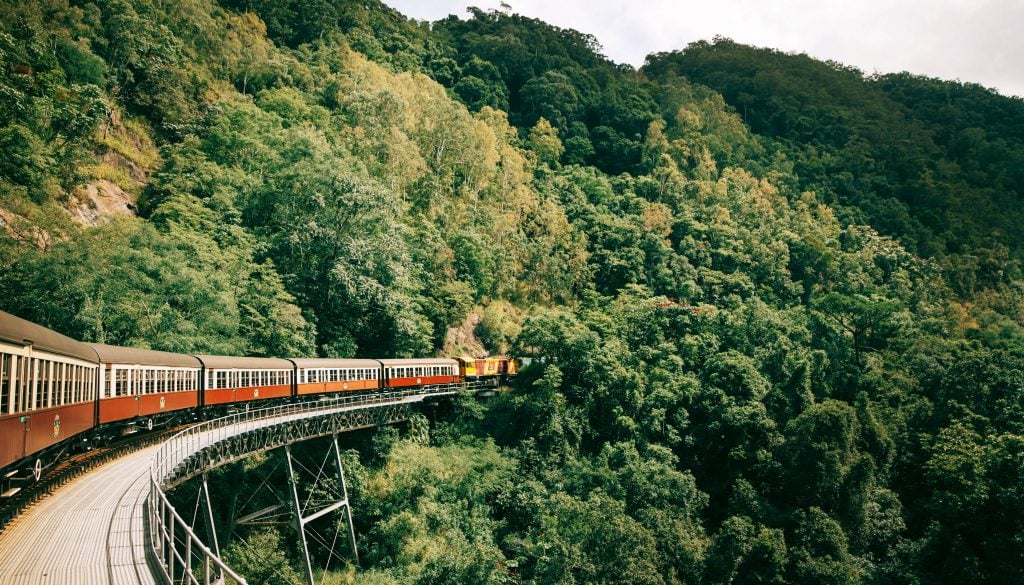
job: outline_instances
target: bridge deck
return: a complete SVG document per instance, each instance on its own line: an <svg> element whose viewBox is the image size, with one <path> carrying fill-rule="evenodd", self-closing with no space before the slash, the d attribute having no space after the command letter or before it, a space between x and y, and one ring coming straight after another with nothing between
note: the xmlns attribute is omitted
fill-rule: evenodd
<svg viewBox="0 0 1024 585"><path fill-rule="evenodd" d="M141 507L147 494L151 458L158 446L152 446L110 462L68 483L15 520L0 536L0 585L71 584L91 585L95 584L140 585L156 584L147 566L143 538Z"/></svg>
<svg viewBox="0 0 1024 585"><path fill-rule="evenodd" d="M212 445L225 437L310 416L322 416L329 413L417 402L423 400L424 395L415 395L373 404L345 404L310 412L284 412L276 416L230 425L191 435L164 444L145 448L99 467L64 486L11 523L0 536L0 585L72 584L81 585L156 585L155 572L147 563L143 507L149 491L150 472L154 455L163 447L173 442L177 448L172 459L177 461Z"/></svg>

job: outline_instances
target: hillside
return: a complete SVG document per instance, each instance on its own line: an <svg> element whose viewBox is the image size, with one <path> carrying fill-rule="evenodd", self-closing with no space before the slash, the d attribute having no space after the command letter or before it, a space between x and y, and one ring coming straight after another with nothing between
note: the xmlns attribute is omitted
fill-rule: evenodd
<svg viewBox="0 0 1024 585"><path fill-rule="evenodd" d="M409 21L378 1L150 0L4 2L0 11L0 308L83 340L184 352L288 356L413 356L462 346L538 359L509 391L485 406L464 399L434 427L399 437L386 430L347 455L363 564L337 573L338 581L361 583L1012 583L1024 581L1019 543L1024 527L1024 289L1021 272L1024 103L974 86L902 74L868 79L852 68L717 39L651 57L640 71L607 60L593 37L514 14L479 11L429 24ZM242 572L285 583L297 575L288 531L253 529L237 533L227 557ZM261 473L255 464L225 472L223 490Z"/></svg>

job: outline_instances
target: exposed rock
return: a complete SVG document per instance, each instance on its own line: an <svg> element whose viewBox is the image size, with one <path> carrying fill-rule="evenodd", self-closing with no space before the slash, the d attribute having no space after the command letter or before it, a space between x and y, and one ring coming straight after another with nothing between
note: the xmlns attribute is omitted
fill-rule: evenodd
<svg viewBox="0 0 1024 585"><path fill-rule="evenodd" d="M85 185L83 189L78 192L77 197L70 200L67 207L72 218L75 222L85 226L94 226L103 222L106 217L118 215L135 215L137 211L133 196L114 182L104 179L99 179Z"/></svg>
<svg viewBox="0 0 1024 585"><path fill-rule="evenodd" d="M479 357L489 355L483 344L475 334L475 330L481 319L482 315L482 310L478 307L471 311L463 322L456 326L448 328L441 354L447 356L466 355L474 357Z"/></svg>

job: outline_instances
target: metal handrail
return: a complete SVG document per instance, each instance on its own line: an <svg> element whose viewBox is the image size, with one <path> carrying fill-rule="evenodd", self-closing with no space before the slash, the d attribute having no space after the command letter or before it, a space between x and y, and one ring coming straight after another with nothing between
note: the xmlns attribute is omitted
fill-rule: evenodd
<svg viewBox="0 0 1024 585"><path fill-rule="evenodd" d="M256 429L279 424L287 421L326 415L341 411L380 407L406 402L417 402L428 396L454 394L461 388L478 389L487 383L473 383L437 385L407 390L387 391L373 394L332 396L305 403L284 405L245 411L197 424L174 435L159 448L153 458L150 473L150 490L147 509L150 546L162 573L169 583L175 583L175 567L180 567L184 573L177 578L194 585L222 582L216 575L227 576L242 585L247 585L247 581L223 562L218 553L206 546L168 500L161 486L174 479L177 467L190 457L226 439ZM202 580L194 572L192 565L192 554L197 551L202 558ZM184 551L179 550L175 537L178 533L184 537Z"/></svg>

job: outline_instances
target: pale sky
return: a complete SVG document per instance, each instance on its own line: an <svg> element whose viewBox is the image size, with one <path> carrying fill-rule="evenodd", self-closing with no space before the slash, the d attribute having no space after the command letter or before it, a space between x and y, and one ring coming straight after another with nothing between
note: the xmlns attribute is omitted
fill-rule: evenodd
<svg viewBox="0 0 1024 585"><path fill-rule="evenodd" d="M946 79L978 83L1007 95L1024 96L1024 0L715 0L506 0L513 12L595 36L609 59L639 67L648 53L684 49L688 43L721 35L742 43L794 52L804 52L818 59L830 59L858 67L867 74L905 71ZM485 10L500 8L498 0L382 0L412 19L435 21L452 14L466 19L466 6L476 6Z"/></svg>

